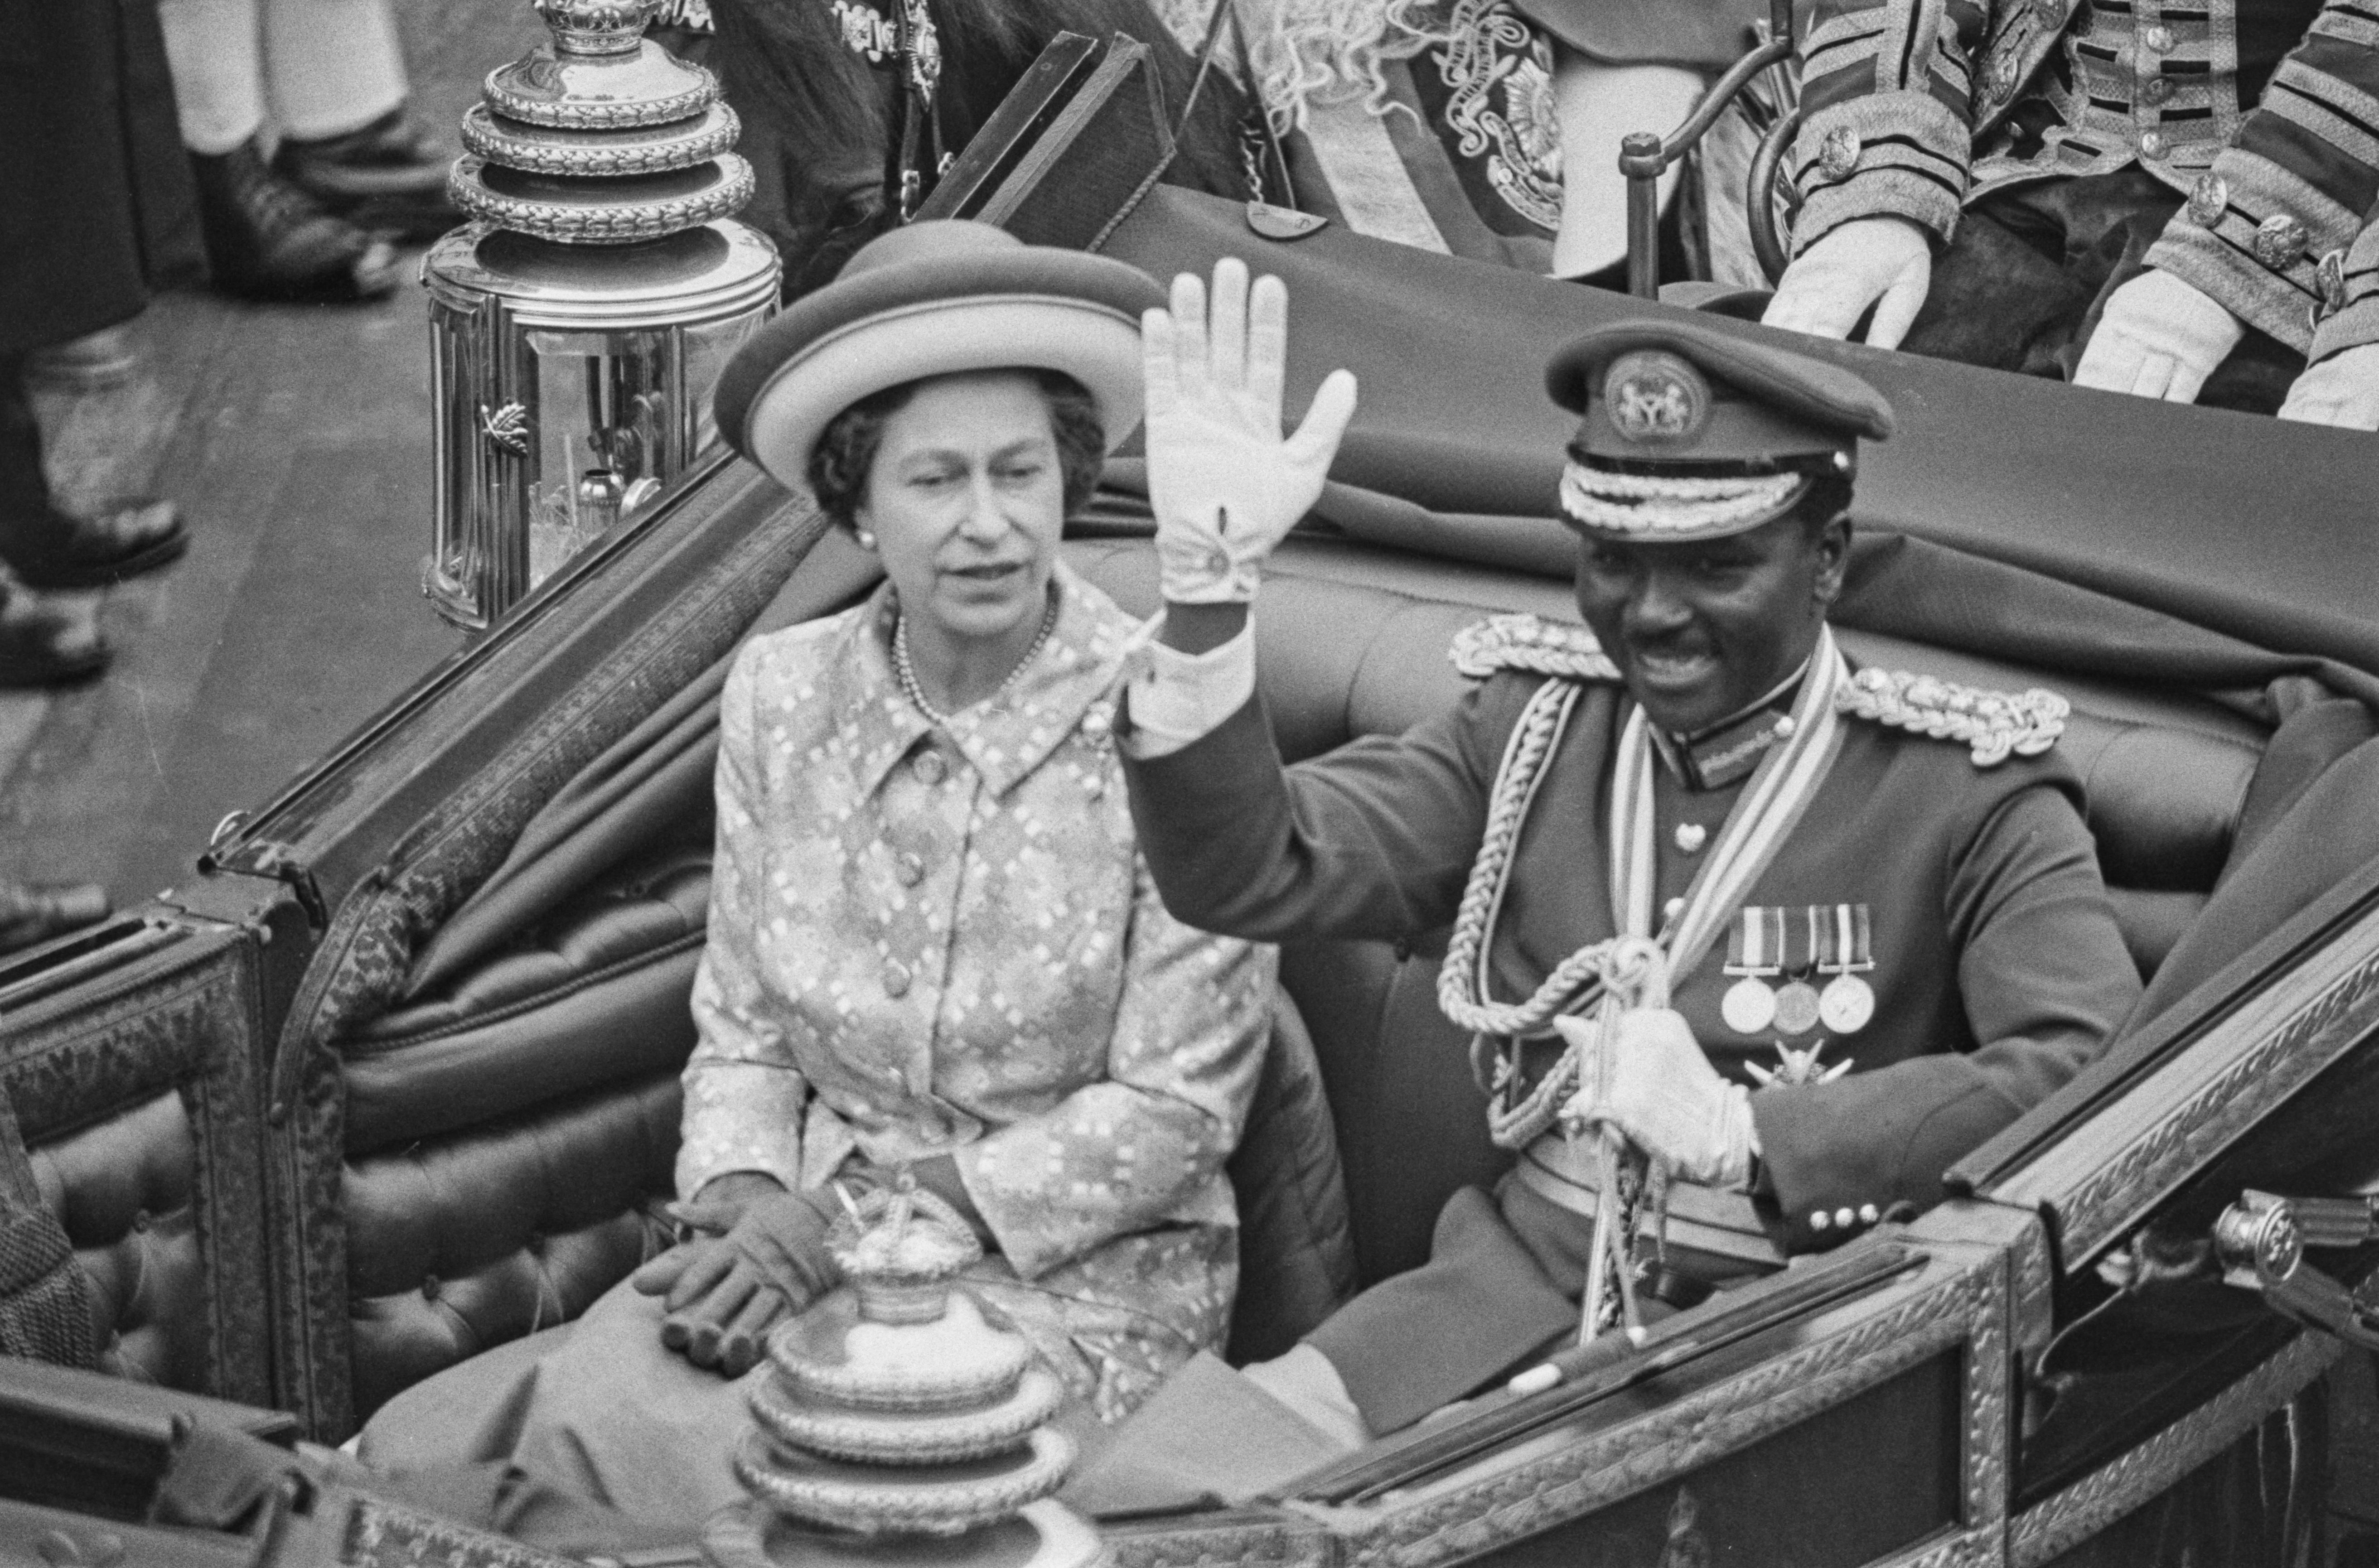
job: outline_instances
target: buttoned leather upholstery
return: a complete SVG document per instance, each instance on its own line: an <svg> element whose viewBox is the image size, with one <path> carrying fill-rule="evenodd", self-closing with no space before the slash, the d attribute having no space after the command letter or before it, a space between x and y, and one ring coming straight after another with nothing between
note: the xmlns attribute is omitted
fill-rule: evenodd
<svg viewBox="0 0 2379 1568"><path fill-rule="evenodd" d="M89 1283L94 1337L103 1369L129 1378L187 1389L205 1386L205 1317L194 1308L204 1286L204 1268L196 1224L197 1149L189 1118L179 1093L169 1090L49 1141L34 1141L28 1152L42 1201L62 1224Z"/></svg>
<svg viewBox="0 0 2379 1568"><path fill-rule="evenodd" d="M694 1040L686 1005L707 899L708 821L692 820L669 842L607 874L513 942L342 1044L347 1095L346 1195L357 1417L411 1381L490 1345L574 1315L660 1242L649 1212L668 1188L677 1116L675 1075ZM1254 1122L1232 1169L1244 1219L1242 1301L1229 1349L1239 1360L1277 1354L1353 1287L1422 1260L1436 1212L1455 1186L1492 1179L1506 1159L1489 1144L1463 1043L1435 1008L1436 945L1302 943L1284 952L1284 987L1297 1006L1278 1031ZM1395 732L1459 699L1467 685L1445 658L1451 637L1491 609L1574 616L1564 584L1410 557L1294 542L1281 556L1258 618L1262 694L1287 756L1309 756L1362 734ZM2077 705L2061 746L2086 784L2087 813L2134 957L2150 972L2200 907L2230 851L2264 740L2257 728L2194 697L2057 682ZM1070 561L1136 614L1154 609L1154 567L1143 539L1073 542ZM2041 683L2039 674L1849 633L1854 658L2001 688Z"/></svg>

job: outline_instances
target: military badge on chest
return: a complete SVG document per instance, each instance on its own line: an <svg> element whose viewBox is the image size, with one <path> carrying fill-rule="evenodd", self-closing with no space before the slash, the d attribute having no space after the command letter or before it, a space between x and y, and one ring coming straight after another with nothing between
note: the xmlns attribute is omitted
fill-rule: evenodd
<svg viewBox="0 0 2379 1568"><path fill-rule="evenodd" d="M1744 906L1732 926L1723 973L1735 979L1721 999L1721 1019L1730 1031L1751 1036L1773 1031L1790 1040L1821 1027L1837 1037L1855 1034L1873 1019L1876 1002L1872 987L1863 976L1873 968L1869 907L1863 902L1794 907Z"/></svg>

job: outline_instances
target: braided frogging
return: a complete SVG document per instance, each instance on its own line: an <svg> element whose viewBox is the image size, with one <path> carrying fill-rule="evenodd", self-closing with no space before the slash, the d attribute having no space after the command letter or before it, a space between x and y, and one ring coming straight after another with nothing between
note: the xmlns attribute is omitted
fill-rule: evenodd
<svg viewBox="0 0 2379 1568"><path fill-rule="evenodd" d="M1695 532L1707 528L1730 526L1781 514L1808 486L1807 476L1795 473L1742 478L1640 475L1608 470L1573 462L1565 468L1559 495L1564 509L1572 519L1588 526L1632 536Z"/></svg>

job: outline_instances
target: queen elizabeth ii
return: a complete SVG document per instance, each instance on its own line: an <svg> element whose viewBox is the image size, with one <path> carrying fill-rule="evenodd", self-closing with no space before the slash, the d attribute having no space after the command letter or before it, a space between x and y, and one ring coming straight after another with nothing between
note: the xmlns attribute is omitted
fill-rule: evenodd
<svg viewBox="0 0 2379 1568"><path fill-rule="evenodd" d="M1224 1164L1238 1140L1267 1041L1275 962L1271 948L1198 934L1167 915L1138 852L1112 734L1132 620L1058 559L1060 529L1141 415L1139 314L1164 297L1144 273L1108 259L1028 247L984 224L929 222L887 235L754 337L721 380L719 425L740 450L782 481L806 484L829 519L882 561L885 582L854 609L750 641L721 696L714 882L676 1171L682 1217L701 1235L648 1262L504 1390L481 1389L521 1467L650 1523L698 1520L739 1492L727 1456L745 1420L739 1383L770 1327L839 1283L824 1236L845 1193L903 1175L964 1216L984 1246L966 1286L1020 1329L1088 1418L1118 1419L1196 1351L1221 1347L1236 1284L1236 1213ZM366 1451L397 1461L408 1443L380 1441ZM411 1426L392 1405L375 1429Z"/></svg>

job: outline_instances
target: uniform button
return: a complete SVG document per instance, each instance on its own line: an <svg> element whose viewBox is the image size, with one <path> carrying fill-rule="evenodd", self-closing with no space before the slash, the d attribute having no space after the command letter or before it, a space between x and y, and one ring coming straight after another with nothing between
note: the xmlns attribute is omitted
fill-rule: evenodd
<svg viewBox="0 0 2379 1568"><path fill-rule="evenodd" d="M2001 53L1992 60L1987 76L1987 84L1991 97L2002 100L2011 97L2019 84L2018 72L2018 61L2014 54Z"/></svg>
<svg viewBox="0 0 2379 1568"><path fill-rule="evenodd" d="M1697 853L1707 840L1707 829L1701 825L1690 823L1681 823L1676 826L1673 836L1675 844L1679 850L1688 855Z"/></svg>
<svg viewBox="0 0 2379 1568"><path fill-rule="evenodd" d="M2138 141L2138 149L2142 156L2152 160L2162 159L2166 151L2166 140L2159 132L2150 131L2141 136Z"/></svg>
<svg viewBox="0 0 2379 1568"><path fill-rule="evenodd" d="M913 852L902 851L897 855L895 862L895 873L897 880L904 887L914 887L923 880L924 870L923 860Z"/></svg>
<svg viewBox="0 0 2379 1568"><path fill-rule="evenodd" d="M1861 1206L1859 1215L1861 1222L1867 1224L1878 1224L1879 1217L1879 1213L1876 1204L1868 1203Z"/></svg>
<svg viewBox="0 0 2379 1568"><path fill-rule="evenodd" d="M2170 28L2160 24L2149 28L2143 37L2148 48L2155 54L2162 54L2170 53L2177 45L2177 38Z"/></svg>
<svg viewBox="0 0 2379 1568"><path fill-rule="evenodd" d="M2257 227L2252 243L2253 255L2265 266L2276 270L2291 265L2301 257L2309 237L2306 226L2292 215L2282 212L2266 217Z"/></svg>
<svg viewBox="0 0 2379 1568"><path fill-rule="evenodd" d="M1814 1231L1825 1231L1830 1227L1830 1219L1826 1212L1819 1210L1812 1212L1809 1224Z"/></svg>
<svg viewBox="0 0 2379 1568"><path fill-rule="evenodd" d="M1663 921L1673 922L1676 920L1685 908L1685 899L1681 896L1668 899L1663 908Z"/></svg>
<svg viewBox="0 0 2379 1568"><path fill-rule="evenodd" d="M2171 78L2157 76L2147 80L2143 86L2142 92L2145 102L2153 105L2162 105L2172 97L2176 87Z"/></svg>
<svg viewBox="0 0 2379 1568"><path fill-rule="evenodd" d="M1230 567L1229 558L1219 550L1209 554L1206 562L1207 569L1219 576L1227 574Z"/></svg>
<svg viewBox="0 0 2379 1568"><path fill-rule="evenodd" d="M897 959L886 959L881 971L882 983L888 995L896 998L902 996L909 991L913 977L908 966Z"/></svg>
<svg viewBox="0 0 2379 1568"><path fill-rule="evenodd" d="M1836 1210L1834 1216L1835 1224L1847 1229L1856 1222L1856 1215L1854 1210L1846 1206Z"/></svg>
<svg viewBox="0 0 2379 1568"><path fill-rule="evenodd" d="M928 785L938 785L948 778L948 764L938 751L928 750L917 757L913 765L913 772L918 778Z"/></svg>
<svg viewBox="0 0 2379 1568"><path fill-rule="evenodd" d="M1848 127L1839 127L1825 135L1820 143L1818 163L1820 169L1828 177L1838 180L1846 178L1856 169L1863 145L1859 135Z"/></svg>
<svg viewBox="0 0 2379 1568"><path fill-rule="evenodd" d="M2066 16L2066 0L2034 0L2034 8L2045 26L2052 28L2061 27Z"/></svg>
<svg viewBox="0 0 2379 1568"><path fill-rule="evenodd" d="M2191 220L2202 227L2212 229L2220 223L2228 209L2228 192L2226 181L2218 175L2207 172L2195 182L2191 191L2186 209Z"/></svg>

